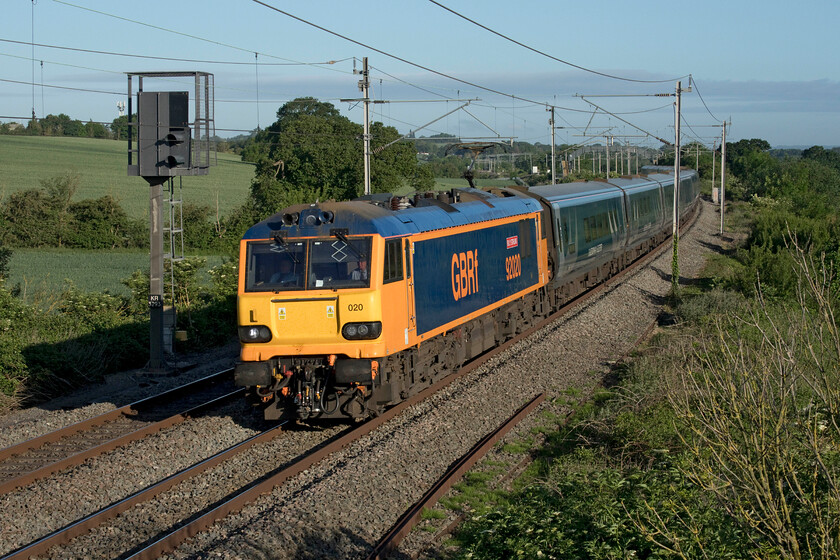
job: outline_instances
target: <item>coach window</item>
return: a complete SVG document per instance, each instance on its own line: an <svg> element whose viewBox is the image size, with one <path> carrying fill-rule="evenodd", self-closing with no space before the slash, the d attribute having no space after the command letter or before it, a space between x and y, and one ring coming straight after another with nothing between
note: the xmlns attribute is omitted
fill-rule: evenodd
<svg viewBox="0 0 840 560"><path fill-rule="evenodd" d="M389 283L403 279L402 253L401 246L401 240L396 240L386 241L383 279L383 283Z"/></svg>
<svg viewBox="0 0 840 560"><path fill-rule="evenodd" d="M576 245L578 229L577 229L575 220L576 216L567 210L567 214L562 218L562 234L566 248L567 254L571 255L576 253Z"/></svg>

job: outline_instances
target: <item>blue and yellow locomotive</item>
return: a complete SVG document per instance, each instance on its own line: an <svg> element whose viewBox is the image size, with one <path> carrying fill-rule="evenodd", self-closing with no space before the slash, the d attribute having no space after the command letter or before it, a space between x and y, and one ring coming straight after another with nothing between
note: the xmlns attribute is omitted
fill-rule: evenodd
<svg viewBox="0 0 840 560"><path fill-rule="evenodd" d="M468 188L403 197L380 193L351 201L292 206L252 227L241 241L238 314L241 355L235 370L236 383L249 388L249 399L264 410L265 418L365 418L422 390L472 358L527 328L574 296L615 273L670 235L673 175L656 174L651 176L544 186L484 189ZM685 169L680 176L681 214L690 211L697 196L697 173Z"/></svg>

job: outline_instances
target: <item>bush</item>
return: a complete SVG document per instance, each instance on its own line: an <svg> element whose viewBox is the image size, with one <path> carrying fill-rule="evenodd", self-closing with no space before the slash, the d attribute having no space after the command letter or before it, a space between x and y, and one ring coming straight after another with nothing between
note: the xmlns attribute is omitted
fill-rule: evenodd
<svg viewBox="0 0 840 560"><path fill-rule="evenodd" d="M0 222L4 226L0 232L0 241L9 246L22 247L69 247L91 249L131 248L148 246L148 229L143 221L130 219L116 200L109 195L96 199L71 202L81 180L78 174L69 173L42 181L40 188L14 192L0 204Z"/></svg>
<svg viewBox="0 0 840 560"><path fill-rule="evenodd" d="M740 541L737 529L683 477L678 469L664 462L649 470L625 470L607 467L591 469L592 457L584 451L555 462L545 480L531 484L513 495L498 509L480 514L469 520L458 534L457 540L461 547L456 557L475 560L509 558L603 559L650 558L743 558L748 556ZM667 516L669 523L681 528L676 548L657 541L658 516Z"/></svg>
<svg viewBox="0 0 840 560"><path fill-rule="evenodd" d="M755 310L726 320L721 319L695 354L695 359L682 369L679 384L670 392L672 404L688 429L682 434L689 458L680 471L719 504L723 511L740 526L746 539L765 544L780 558L840 558L840 359L840 333L835 312L840 301L836 283L825 260L813 260L793 240L790 258L795 265L796 306L768 304L759 287ZM676 533L663 531L662 535L672 542L680 538Z"/></svg>

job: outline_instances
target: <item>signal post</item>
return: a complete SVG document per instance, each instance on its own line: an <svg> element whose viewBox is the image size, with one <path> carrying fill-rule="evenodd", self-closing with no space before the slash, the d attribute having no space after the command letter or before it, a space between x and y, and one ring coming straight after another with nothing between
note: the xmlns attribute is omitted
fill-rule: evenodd
<svg viewBox="0 0 840 560"><path fill-rule="evenodd" d="M207 175L210 163L210 149L214 132L212 123L213 75L202 72L146 72L142 73L128 73L128 176L141 176L149 183L150 191L149 221L150 239L150 278L148 303L150 316L150 353L147 371L157 373L169 372L172 368L166 361L165 350L171 347L171 337L175 324L174 300L165 307L164 286L164 257L168 258L172 263L183 258L182 226L176 224L176 213L174 207L178 204L177 221L181 223L180 200L174 200L174 176ZM194 119L190 121L190 100L188 91L143 91L143 79L158 78L170 79L183 77L194 78L195 87L194 108ZM169 182L170 212L167 222L164 212L163 184ZM133 77L138 80L136 121L132 119L133 94L132 89ZM181 236L181 253L176 250L175 236ZM166 254L164 231L169 233L168 254ZM169 322L169 341L165 340L166 322ZM138 141L134 148L133 137Z"/></svg>

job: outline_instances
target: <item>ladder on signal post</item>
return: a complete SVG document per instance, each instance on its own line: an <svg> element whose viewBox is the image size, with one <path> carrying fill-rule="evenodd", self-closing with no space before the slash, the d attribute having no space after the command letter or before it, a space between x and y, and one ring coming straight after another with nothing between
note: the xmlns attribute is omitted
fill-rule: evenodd
<svg viewBox="0 0 840 560"><path fill-rule="evenodd" d="M169 288L170 294L169 305L164 305L163 313L164 345L164 351L168 354L173 354L173 337L176 327L175 271L176 263L184 260L184 243L182 178L178 176L178 184L176 189L174 177L170 177L168 181L169 196L166 200L167 207L163 213L164 219L163 230L164 248L163 255L168 271Z"/></svg>
<svg viewBox="0 0 840 560"><path fill-rule="evenodd" d="M164 258L169 264L170 289L171 301L174 305L174 263L184 260L184 243L182 178L179 176L177 191L173 177L168 180L169 196L167 202L167 211L163 212L165 221L163 225L164 241Z"/></svg>

